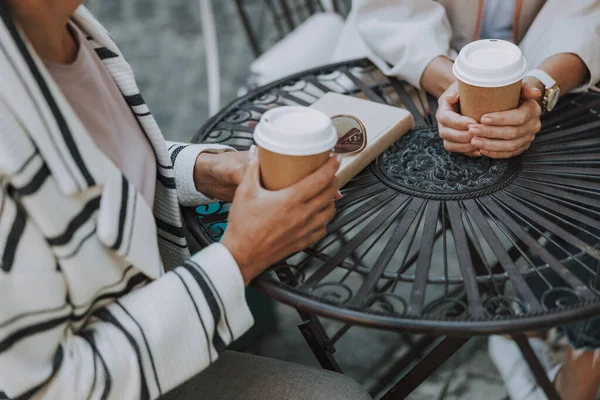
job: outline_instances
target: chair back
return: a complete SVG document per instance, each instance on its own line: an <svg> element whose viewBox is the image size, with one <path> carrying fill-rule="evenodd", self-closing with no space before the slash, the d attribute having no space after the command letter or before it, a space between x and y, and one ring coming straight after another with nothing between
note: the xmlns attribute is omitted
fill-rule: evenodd
<svg viewBox="0 0 600 400"><path fill-rule="evenodd" d="M236 6L253 53L257 57L265 50L286 36L304 21L317 12L322 12L330 10L345 16L350 12L352 0L235 0Z"/></svg>

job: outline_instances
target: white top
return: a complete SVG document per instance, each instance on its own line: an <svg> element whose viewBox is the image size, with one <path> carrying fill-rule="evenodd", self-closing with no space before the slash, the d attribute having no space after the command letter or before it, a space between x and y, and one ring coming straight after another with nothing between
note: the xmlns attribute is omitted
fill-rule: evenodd
<svg viewBox="0 0 600 400"><path fill-rule="evenodd" d="M117 166L142 195L151 207L154 203L157 167L155 154L147 138L112 77L79 27L71 22L69 26L78 46L76 59L72 64L66 65L45 61L45 65L95 143Z"/></svg>
<svg viewBox="0 0 600 400"><path fill-rule="evenodd" d="M386 75L407 81L412 86L419 87L423 72L435 57L444 56L455 59L457 50L472 39L478 20L476 2L449 0L407 0L397 1L353 0L353 9L348 18L346 27L332 58L333 62L363 57L367 57ZM589 88L600 81L600 53L597 49L600 41L600 3L596 0L565 1L561 0L525 0L521 9L519 27L519 44L530 66L536 66L554 55L567 52L575 54L582 59L590 71L590 80L578 90ZM464 3L472 3L473 7L465 7ZM514 0L497 0L501 2L511 2Z"/></svg>
<svg viewBox="0 0 600 400"><path fill-rule="evenodd" d="M513 42L513 20L515 8L515 0L485 0L480 35L480 39L499 39Z"/></svg>

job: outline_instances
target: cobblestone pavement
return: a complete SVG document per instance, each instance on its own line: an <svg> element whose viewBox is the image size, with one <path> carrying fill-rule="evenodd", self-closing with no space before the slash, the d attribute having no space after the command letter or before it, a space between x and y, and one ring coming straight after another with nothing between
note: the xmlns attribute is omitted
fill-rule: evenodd
<svg viewBox="0 0 600 400"><path fill-rule="evenodd" d="M89 0L85 2L106 27L122 49L137 75L140 88L168 139L187 141L207 118L205 63L197 0ZM500 380L486 353L486 342L482 339L475 339L414 392L409 398L413 400L443 399L450 400L502 400L506 395ZM396 359L406 350L397 334L353 327L337 344L336 356L345 372L367 387L372 387L377 376L383 373L383 363ZM222 72L222 98L224 104L234 99L239 87L243 86L252 56L233 6L233 0L214 0L217 23ZM296 313L286 306L277 305L278 322L257 341L252 351L270 357L316 366L316 362L302 338L296 326L299 321ZM451 382L444 397L439 397L447 382Z"/></svg>

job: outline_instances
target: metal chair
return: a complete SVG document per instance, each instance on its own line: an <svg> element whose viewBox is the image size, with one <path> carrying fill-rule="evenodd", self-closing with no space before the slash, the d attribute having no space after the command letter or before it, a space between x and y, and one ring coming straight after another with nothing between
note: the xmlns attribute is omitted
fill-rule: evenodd
<svg viewBox="0 0 600 400"><path fill-rule="evenodd" d="M351 0L236 0L235 3L250 45L255 57L261 55L264 50L283 38L316 12L333 11L345 16L351 11Z"/></svg>
<svg viewBox="0 0 600 400"><path fill-rule="evenodd" d="M211 0L198 0L201 19L201 27L203 35L204 48L206 55L206 64L208 88L208 113L209 117L217 113L221 105L220 62L215 19Z"/></svg>

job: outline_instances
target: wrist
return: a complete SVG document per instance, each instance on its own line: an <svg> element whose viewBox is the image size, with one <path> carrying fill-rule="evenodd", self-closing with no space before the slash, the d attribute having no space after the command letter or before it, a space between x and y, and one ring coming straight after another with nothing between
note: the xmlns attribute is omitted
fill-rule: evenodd
<svg viewBox="0 0 600 400"><path fill-rule="evenodd" d="M197 157L195 163L193 177L194 175L194 183L197 191L201 193L206 193L207 184L210 180L209 178L211 174L212 168L212 161L214 154L209 153L205 152L201 152Z"/></svg>
<svg viewBox="0 0 600 400"><path fill-rule="evenodd" d="M255 278L250 272L249 264L249 260L246 254L248 253L239 248L237 241L231 238L226 231L222 238L220 242L229 252L237 264L241 274L244 282L244 286L248 286L248 284Z"/></svg>
<svg viewBox="0 0 600 400"><path fill-rule="evenodd" d="M429 63L423 72L420 83L423 89L438 99L456 80L453 71L453 62L445 56L438 56Z"/></svg>

